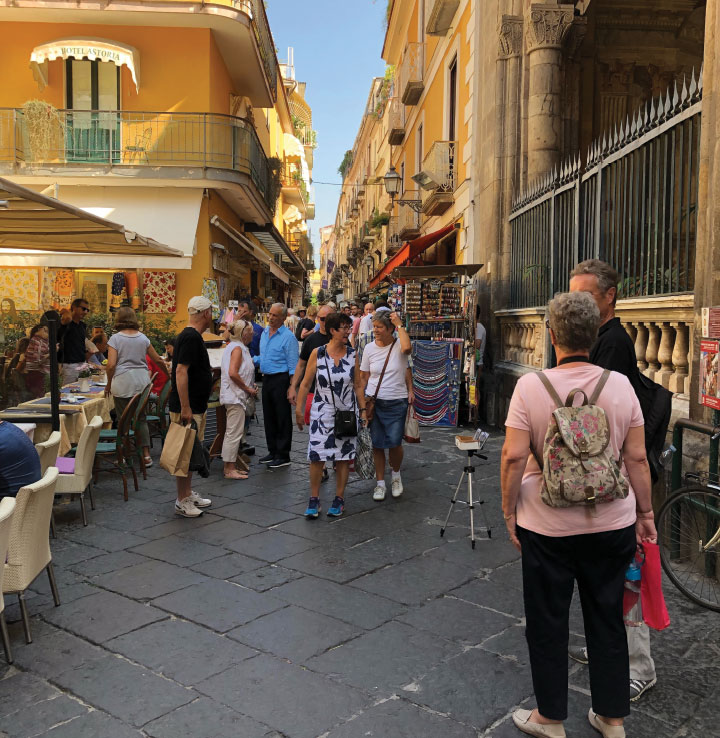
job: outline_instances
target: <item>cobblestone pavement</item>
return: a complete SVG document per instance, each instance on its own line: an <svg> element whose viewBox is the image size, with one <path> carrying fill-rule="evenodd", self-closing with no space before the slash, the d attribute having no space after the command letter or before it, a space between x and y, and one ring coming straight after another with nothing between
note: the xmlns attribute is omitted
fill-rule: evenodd
<svg viewBox="0 0 720 738"><path fill-rule="evenodd" d="M525 643L518 555L506 540L500 508L499 473L500 434L488 441L489 457L476 474L494 536L471 549L467 535L467 510L459 508L444 539L438 533L464 462L449 430L424 429L422 445L407 447L403 498L375 504L370 497L372 483L356 480L349 485L347 511L343 519L307 521L302 517L307 495L306 435L296 433L292 467L274 472L254 464L248 482L223 481L217 460L209 480L199 480L195 490L214 499L213 508L197 521L173 516L174 483L156 464L128 503L122 502L119 479L105 476L96 487L97 506L86 529L80 523L77 503L61 508L53 552L63 605L54 608L44 575L28 597L34 642L25 646L15 600L7 609L15 666L0 665L0 735L16 738L45 735L55 738L184 738L318 738L454 738L519 736L509 718L513 707L534 705ZM717 615L695 607L666 586L674 626L652 637L660 682L635 708L626 726L632 738L717 737L720 699L720 633ZM569 737L597 736L584 719L590 703L586 667L571 665ZM577 607L570 618L574 641L581 642L583 625ZM263 456L262 428L253 425L251 439ZM332 477L323 487L325 510L333 494Z"/></svg>

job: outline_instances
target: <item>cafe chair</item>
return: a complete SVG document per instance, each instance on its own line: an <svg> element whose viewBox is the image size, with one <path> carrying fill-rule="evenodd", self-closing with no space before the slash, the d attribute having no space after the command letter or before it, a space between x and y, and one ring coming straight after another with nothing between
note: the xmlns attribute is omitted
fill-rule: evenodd
<svg viewBox="0 0 720 738"><path fill-rule="evenodd" d="M142 135L136 135L134 144L125 146L125 152L129 154L128 163L133 163L137 157L143 156L146 164L150 164L147 153L152 135L152 128L148 127L143 131Z"/></svg>
<svg viewBox="0 0 720 738"><path fill-rule="evenodd" d="M16 505L10 529L9 544L2 586L2 594L17 594L27 644L32 642L29 617L25 600L25 591L45 568L47 572L55 606L59 606L60 602L52 564L52 557L49 542L49 526L56 485L59 474L57 468L51 466L39 481L21 488L15 497Z"/></svg>
<svg viewBox="0 0 720 738"><path fill-rule="evenodd" d="M130 426L138 406L140 395L136 393L127 405L118 422L117 430L114 432L114 436L105 441L101 436L96 448L94 471L94 481L97 482L98 474L102 471L121 474L122 479L124 500L128 501L128 492L127 479L128 467L132 474L135 492L139 490L137 475L132 460L131 431ZM100 467L105 464L105 468Z"/></svg>
<svg viewBox="0 0 720 738"><path fill-rule="evenodd" d="M47 440L34 444L40 458L41 468L41 474L44 475L46 470L53 465L55 467L61 440L61 433L53 430Z"/></svg>
<svg viewBox="0 0 720 738"><path fill-rule="evenodd" d="M95 509L92 491L92 473L100 431L103 422L101 416L96 415L83 430L75 451L74 466L72 473L60 473L57 482L55 495L68 495L80 498L81 514L84 527L88 525L84 493L88 492L92 509Z"/></svg>
<svg viewBox="0 0 720 738"><path fill-rule="evenodd" d="M146 419L150 433L151 447L153 437L159 437L163 444L167 432L169 421L167 411L167 406L171 389L171 382L169 378L157 397L155 408L155 414L150 414L146 415Z"/></svg>
<svg viewBox="0 0 720 738"><path fill-rule="evenodd" d="M0 561L4 561L7 556L12 518L16 505L16 498L9 497L0 498ZM6 657L8 664L13 662L6 623L4 615L4 597L0 594L0 632ZM2 589L4 574L4 567L0 567L0 593L3 591Z"/></svg>

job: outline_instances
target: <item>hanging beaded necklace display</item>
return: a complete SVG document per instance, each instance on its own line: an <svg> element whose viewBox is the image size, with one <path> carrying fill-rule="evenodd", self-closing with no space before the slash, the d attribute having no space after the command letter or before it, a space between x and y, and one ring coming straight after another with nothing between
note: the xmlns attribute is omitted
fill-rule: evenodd
<svg viewBox="0 0 720 738"><path fill-rule="evenodd" d="M415 395L415 411L422 425L453 425L457 423L457 406L459 394L457 387L459 379L459 360L455 358L457 348L456 344L439 341L417 341L413 344L413 384Z"/></svg>

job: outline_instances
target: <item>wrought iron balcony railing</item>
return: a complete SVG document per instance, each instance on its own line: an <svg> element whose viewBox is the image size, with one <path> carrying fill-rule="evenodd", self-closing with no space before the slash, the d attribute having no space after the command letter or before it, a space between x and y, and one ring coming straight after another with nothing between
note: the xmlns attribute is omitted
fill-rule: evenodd
<svg viewBox="0 0 720 738"><path fill-rule="evenodd" d="M137 168L177 167L231 170L249 176L270 209L274 208L268 161L253 125L247 120L233 116L204 113L168 113L164 112L60 110L55 114L50 107L48 120L40 123L25 118L22 109L0 108L0 169L5 163L17 167L31 167L40 164L58 166L92 165L117 167L130 165Z"/></svg>
<svg viewBox="0 0 720 738"><path fill-rule="evenodd" d="M402 58L398 75L399 85L399 93L402 103L406 105L413 105L417 104L424 90L424 52L425 44L421 42L409 42L406 47Z"/></svg>

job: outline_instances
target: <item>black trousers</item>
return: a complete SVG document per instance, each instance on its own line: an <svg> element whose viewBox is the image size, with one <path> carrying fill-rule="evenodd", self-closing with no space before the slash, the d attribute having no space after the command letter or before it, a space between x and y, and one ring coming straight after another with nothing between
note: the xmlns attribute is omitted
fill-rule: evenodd
<svg viewBox="0 0 720 738"><path fill-rule="evenodd" d="M262 402L265 432L269 452L275 458L287 459L290 455L292 436L292 422L291 405L287 398L287 394L290 384L290 375L286 373L263 375L262 390Z"/></svg>
<svg viewBox="0 0 720 738"><path fill-rule="evenodd" d="M593 710L603 717L620 718L629 714L629 659L623 615L624 574L636 550L635 525L622 529L605 532L562 537L549 537L518 527L518 536L522 546L522 562L526 631L534 689L540 714L549 719L562 720L567 719L569 612L575 581L578 585L589 657L589 668Z"/></svg>

